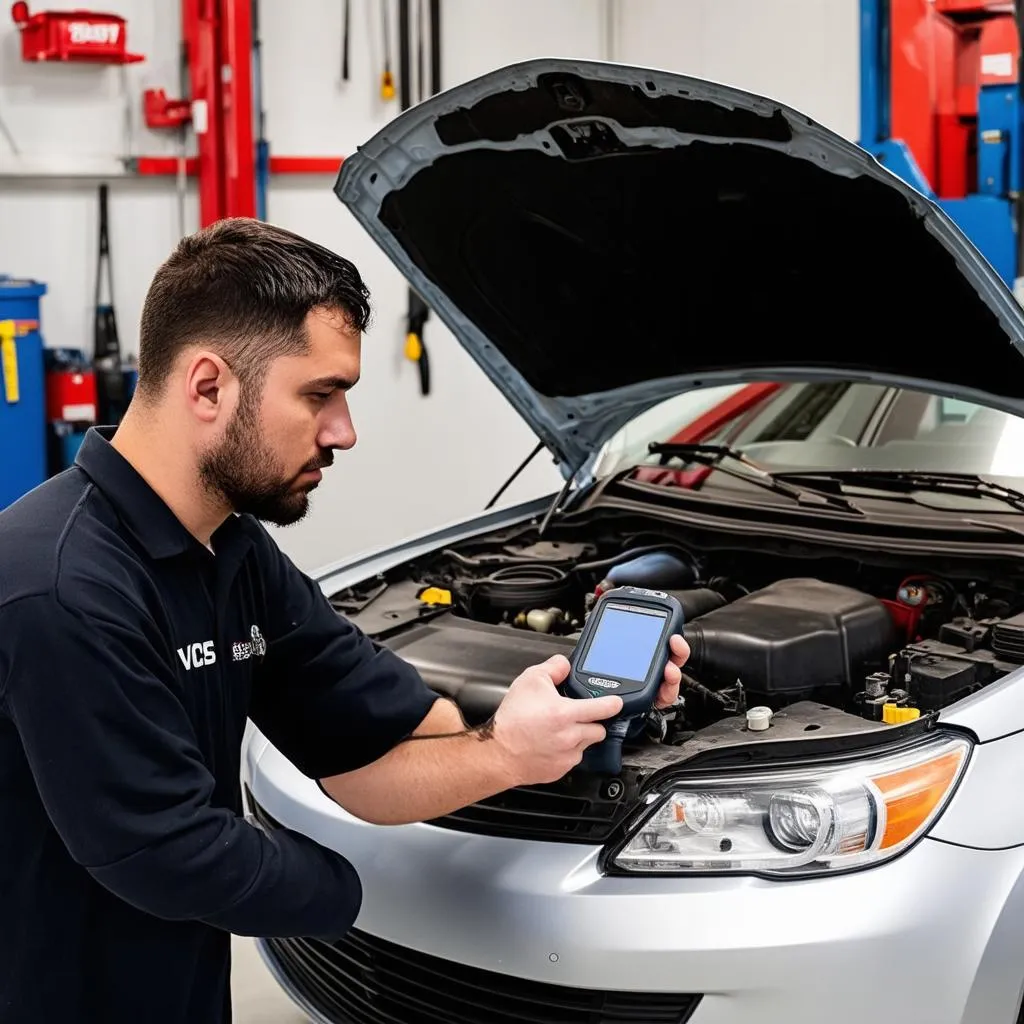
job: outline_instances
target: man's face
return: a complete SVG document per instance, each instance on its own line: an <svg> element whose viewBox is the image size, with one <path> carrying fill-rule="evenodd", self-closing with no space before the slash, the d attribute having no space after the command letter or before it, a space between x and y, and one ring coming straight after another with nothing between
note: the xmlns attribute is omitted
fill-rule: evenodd
<svg viewBox="0 0 1024 1024"><path fill-rule="evenodd" d="M200 474L207 487L224 498L236 512L252 514L258 519L282 526L299 522L308 510L310 492L319 484L322 469L332 465L334 449L349 449L355 444L356 436L348 407L347 392L357 381L360 371L360 337L338 315L316 312L306 318L311 350L305 355L279 357L270 365L260 393L255 385L243 390L238 408L219 441L204 453L200 461Z"/></svg>

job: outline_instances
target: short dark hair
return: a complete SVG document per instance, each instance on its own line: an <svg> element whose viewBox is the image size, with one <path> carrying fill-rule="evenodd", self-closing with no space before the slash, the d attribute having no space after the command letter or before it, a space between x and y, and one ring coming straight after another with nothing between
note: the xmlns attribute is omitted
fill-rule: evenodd
<svg viewBox="0 0 1024 1024"><path fill-rule="evenodd" d="M370 318L369 292L354 264L319 244L276 226L248 218L227 218L183 238L154 275L143 306L140 323L137 387L141 397L154 397L163 389L175 360L188 345L202 342L223 355L245 385L261 380L271 361L281 356L308 352L307 315L318 308L342 313L352 330L365 331Z"/></svg>

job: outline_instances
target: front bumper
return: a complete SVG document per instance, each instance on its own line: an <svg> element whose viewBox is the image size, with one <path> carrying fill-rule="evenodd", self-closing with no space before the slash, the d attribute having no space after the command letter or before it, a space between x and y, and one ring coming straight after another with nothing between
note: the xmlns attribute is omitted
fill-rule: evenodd
<svg viewBox="0 0 1024 1024"><path fill-rule="evenodd" d="M701 994L690 1024L803 1024L873 1022L877 1024L1015 1024L1024 969L1019 950L1024 947L1024 849L980 851L926 839L894 862L855 874L807 881L773 882L751 878L609 878L598 873L596 848L478 836L425 825L379 828L347 815L257 733L248 743L244 772L254 800L274 818L350 858L364 882L364 903L355 927L362 933L447 961L549 985L624 992Z"/></svg>

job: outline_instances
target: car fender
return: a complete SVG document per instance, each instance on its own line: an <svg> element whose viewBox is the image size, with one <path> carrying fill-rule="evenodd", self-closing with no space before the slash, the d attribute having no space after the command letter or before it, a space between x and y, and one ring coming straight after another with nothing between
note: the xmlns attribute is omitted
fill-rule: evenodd
<svg viewBox="0 0 1024 1024"><path fill-rule="evenodd" d="M940 723L964 730L981 743L1002 739L1024 730L1024 667L1020 667L995 682L989 684L943 710L939 717Z"/></svg>
<svg viewBox="0 0 1024 1024"><path fill-rule="evenodd" d="M950 803L931 830L931 838L961 846L982 850L999 850L1024 845L1024 789L1019 785L1020 767L1024 762L1024 731L993 741L975 746L965 774Z"/></svg>

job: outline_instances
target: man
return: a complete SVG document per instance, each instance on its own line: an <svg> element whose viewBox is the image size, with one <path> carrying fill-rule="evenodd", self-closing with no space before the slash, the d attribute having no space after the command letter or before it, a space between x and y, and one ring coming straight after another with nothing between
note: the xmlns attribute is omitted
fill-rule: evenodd
<svg viewBox="0 0 1024 1024"><path fill-rule="evenodd" d="M560 656L521 674L486 727L469 729L453 703L430 692L411 666L371 642L334 612L316 587L281 553L259 522L298 522L332 454L356 443L346 395L360 375L360 336L368 320L367 292L353 265L317 245L262 223L233 219L186 238L154 277L141 315L137 393L120 428L90 431L75 465L0 514L0 1020L5 1024L207 1024L230 1021L229 934L339 937L351 926L362 899L359 881L347 860L292 831L268 835L241 817L238 753L247 715L304 772L350 812L378 824L427 820L512 786L559 779L604 732L601 722L621 706L618 696L574 702L555 692L569 666ZM677 636L659 701L674 701L687 648Z"/></svg>

